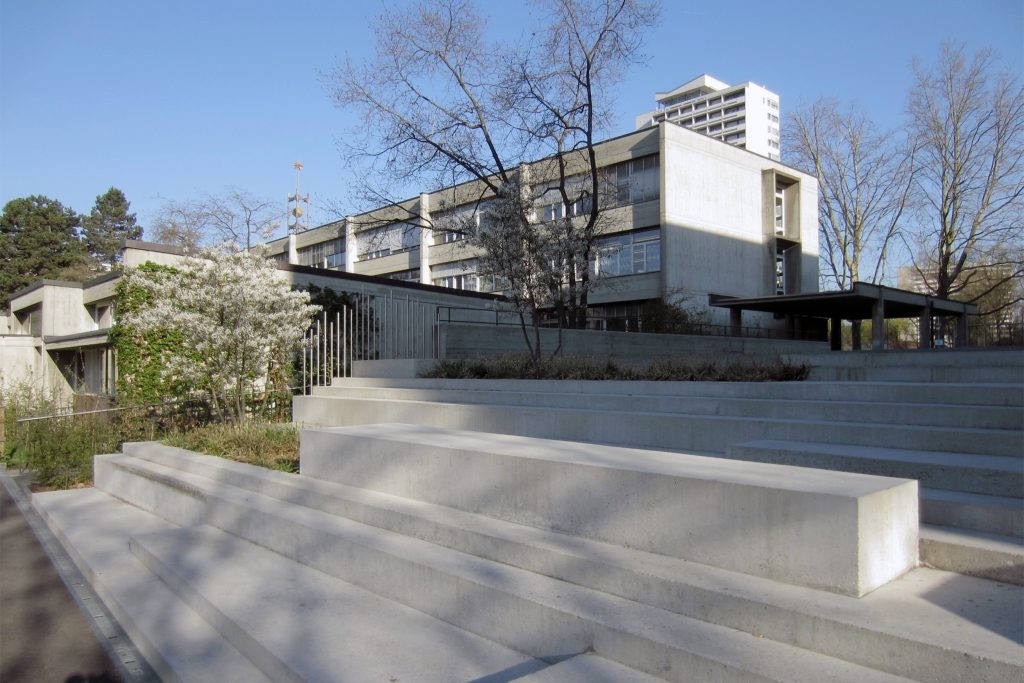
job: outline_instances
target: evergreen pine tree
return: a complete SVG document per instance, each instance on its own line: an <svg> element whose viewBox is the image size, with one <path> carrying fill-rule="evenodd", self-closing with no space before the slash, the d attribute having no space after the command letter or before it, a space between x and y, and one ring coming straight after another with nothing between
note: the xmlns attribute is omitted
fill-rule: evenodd
<svg viewBox="0 0 1024 683"><path fill-rule="evenodd" d="M7 304L11 293L42 278L71 277L87 269L89 259L75 229L80 225L80 216L71 209L65 207L58 201L40 195L14 199L7 203L0 218L0 305Z"/></svg>
<svg viewBox="0 0 1024 683"><path fill-rule="evenodd" d="M107 192L96 197L96 202L89 215L83 217L83 235L87 249L100 262L109 268L119 259L119 246L123 239L139 239L144 231L136 223L136 214L128 212L130 204L121 190L111 187Z"/></svg>

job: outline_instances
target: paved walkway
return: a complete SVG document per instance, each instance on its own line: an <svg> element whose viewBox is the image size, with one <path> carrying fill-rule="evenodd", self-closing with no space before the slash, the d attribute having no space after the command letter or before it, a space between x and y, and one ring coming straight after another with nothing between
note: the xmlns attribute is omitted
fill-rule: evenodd
<svg viewBox="0 0 1024 683"><path fill-rule="evenodd" d="M0 683L105 683L123 681L108 656L6 487L0 480ZM0 470L0 478L9 476Z"/></svg>

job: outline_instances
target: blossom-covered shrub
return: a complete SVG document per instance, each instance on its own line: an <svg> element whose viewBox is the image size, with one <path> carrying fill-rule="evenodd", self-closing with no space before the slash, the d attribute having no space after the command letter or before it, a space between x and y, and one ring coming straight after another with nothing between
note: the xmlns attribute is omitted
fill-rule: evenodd
<svg viewBox="0 0 1024 683"><path fill-rule="evenodd" d="M292 356L301 344L302 338L318 308L309 304L309 294L292 289L271 262L256 252L211 253L195 258L188 258L173 270L157 272L142 268L125 270L125 287L142 291L148 304L118 313L123 324L133 327L142 335L174 333L180 346L162 350L165 381L182 383L192 391L207 394L218 412L235 419L244 419L245 395L279 382L289 373Z"/></svg>

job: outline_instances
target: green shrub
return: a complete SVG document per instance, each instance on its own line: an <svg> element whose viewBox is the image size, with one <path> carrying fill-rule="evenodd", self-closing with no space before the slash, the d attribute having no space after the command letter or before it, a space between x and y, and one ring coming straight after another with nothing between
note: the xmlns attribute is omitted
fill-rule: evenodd
<svg viewBox="0 0 1024 683"><path fill-rule="evenodd" d="M780 359L769 362L745 361L720 362L710 359L682 359L656 360L644 367L623 366L610 358L601 359L586 357L560 356L543 361L536 369L527 355L508 355L498 358L483 358L463 360L441 360L425 377L456 379L548 379L571 380L647 380L670 381L798 381L806 379L810 369L804 364L795 365Z"/></svg>
<svg viewBox="0 0 1024 683"><path fill-rule="evenodd" d="M91 484L92 478L92 457L97 454L116 452L125 440L144 440L152 437L157 427L148 421L135 419L121 412L100 412L75 415L71 411L71 406L25 387L4 392L0 399L5 422L3 451L0 456L9 467L34 471L36 487L62 489Z"/></svg>

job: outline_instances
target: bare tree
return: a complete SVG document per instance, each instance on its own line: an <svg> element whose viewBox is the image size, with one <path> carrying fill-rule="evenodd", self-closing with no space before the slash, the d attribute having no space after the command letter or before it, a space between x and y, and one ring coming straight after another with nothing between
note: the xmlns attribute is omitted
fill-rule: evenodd
<svg viewBox="0 0 1024 683"><path fill-rule="evenodd" d="M251 249L254 244L266 242L280 226L283 211L279 204L237 188L230 188L219 195L208 195L203 202L208 226L221 243L229 246L234 249Z"/></svg>
<svg viewBox="0 0 1024 683"><path fill-rule="evenodd" d="M1000 283L1024 276L1020 250L1024 234L1024 90L1015 75L997 72L997 64L990 50L982 50L969 57L962 46L946 44L941 49L938 61L932 68L915 62L916 81L908 101L911 131L917 150L913 190L918 230L918 250L914 266L930 291L939 296L977 300L1000 287Z"/></svg>
<svg viewBox="0 0 1024 683"><path fill-rule="evenodd" d="M911 169L913 155L888 132L879 132L863 112L853 106L844 107L834 100L823 99L792 114L788 122L787 141L790 162L819 179L819 232L821 239L824 277L840 289L849 289L854 281L878 282L883 275L889 250L900 230L912 178Z"/></svg>
<svg viewBox="0 0 1024 683"><path fill-rule="evenodd" d="M153 221L152 231L158 242L181 246L192 253L207 247L215 247L233 250L250 249L254 244L268 240L279 227L283 211L274 203L237 188L230 188L218 195L207 195L201 199L182 201L165 201Z"/></svg>
<svg viewBox="0 0 1024 683"><path fill-rule="evenodd" d="M545 285L512 294L536 325L540 308L558 309L560 322L582 322L591 283L587 268L602 209L594 145L606 119L611 87L629 62L637 58L641 33L657 16L652 4L643 0L546 0L539 3L551 21L526 46L513 46L487 43L484 20L467 0L428 0L399 17L387 12L376 23L377 58L359 68L347 62L331 78L335 101L362 111L364 136L349 145L348 160L367 164L364 196L375 204L393 201L384 188L417 184L435 187L454 186L451 205L471 203L488 216L487 231L468 229L469 242L487 252L508 248L506 255L491 253L484 259L508 288L525 281L521 273L501 272L501 265L546 269L548 273L531 273L527 280ZM534 200L541 190L558 194L563 210L538 231ZM528 179L518 171L522 161L549 158L549 164L534 164ZM539 361L540 348L530 345L531 355ZM408 216L410 225L418 225L424 217Z"/></svg>
<svg viewBox="0 0 1024 683"><path fill-rule="evenodd" d="M198 201L178 201L166 200L151 221L151 233L156 241L163 244L178 246L191 253L196 253L206 244L208 236L208 218L203 204Z"/></svg>
<svg viewBox="0 0 1024 683"><path fill-rule="evenodd" d="M809 107L797 110L789 119L786 136L790 162L819 179L819 229L823 279L841 290L850 289L854 282L867 278L868 282L877 282L883 277L889 250L900 232L912 180L913 153L890 132L880 132L860 109L852 105L844 106L831 99L821 99ZM861 321L854 320L852 332L854 349L860 347Z"/></svg>

